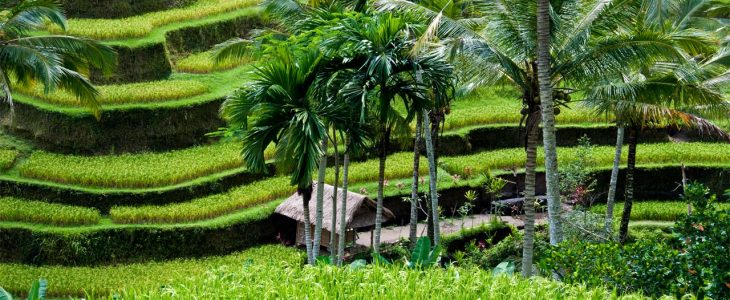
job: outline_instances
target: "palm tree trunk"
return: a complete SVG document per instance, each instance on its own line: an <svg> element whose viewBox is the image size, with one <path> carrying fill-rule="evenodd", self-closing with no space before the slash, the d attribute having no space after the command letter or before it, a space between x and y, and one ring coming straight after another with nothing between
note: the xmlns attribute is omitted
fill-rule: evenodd
<svg viewBox="0 0 730 300"><path fill-rule="evenodd" d="M412 184L410 214L410 221L409 240L412 248L415 246L417 239L418 208L419 197L418 195L419 181L420 155L420 150L422 122L422 118L419 114L417 118L416 129L414 141L413 175Z"/></svg>
<svg viewBox="0 0 730 300"><path fill-rule="evenodd" d="M319 163L316 198L315 226L314 230L313 251L313 256L316 260L317 256L318 258L321 239L323 212L323 207L324 189L327 161L327 151L328 143L326 135L322 142L322 146L324 153Z"/></svg>
<svg viewBox="0 0 730 300"><path fill-rule="evenodd" d="M330 231L330 240L329 244L330 256L330 260L332 264L335 264L337 260L337 252L335 251L336 239L335 234L336 236L337 228L336 226L337 222L337 203L338 197L339 175L340 170L339 165L339 154L337 142L337 132L333 132L333 138L332 142L334 147L334 190L332 202L332 221Z"/></svg>
<svg viewBox="0 0 730 300"><path fill-rule="evenodd" d="M373 248L374 253L379 254L380 252L380 240L382 228L382 218L383 206L384 190L385 172L387 153L390 136L390 129L386 126L382 126L381 129L384 135L380 142L379 159L378 191L376 209L375 224Z"/></svg>
<svg viewBox="0 0 730 300"><path fill-rule="evenodd" d="M530 112L531 117L528 121L527 141L526 152L527 156L525 170L525 184L523 208L525 212L525 219L523 243L522 266L522 277L528 277L532 276L533 255L534 247L535 221L535 205L534 207L535 198L537 151L540 117L539 111Z"/></svg>
<svg viewBox="0 0 730 300"><path fill-rule="evenodd" d="M427 156L429 161L429 187L430 193L431 211L433 223L433 238L434 246L439 245L440 239L439 214L438 209L437 176L437 167L435 164L435 156L431 130L427 130L431 127L430 123L430 119L426 110L423 110L423 126L425 133L425 140Z"/></svg>
<svg viewBox="0 0 730 300"><path fill-rule="evenodd" d="M313 266L315 261L312 250L312 240L310 228L311 221L310 216L309 203L311 199L312 189L311 185L306 188L300 188L297 193L302 196L303 204L304 225L305 244L307 255L307 263Z"/></svg>
<svg viewBox="0 0 730 300"><path fill-rule="evenodd" d="M345 223L346 217L346 212L348 185L349 160L350 148L350 136L347 134L346 139L345 150L343 160L343 183L341 200L340 211L340 219L342 224L339 229L338 257L338 265L342 265L344 258L345 241L346 229Z"/></svg>
<svg viewBox="0 0 730 300"><path fill-rule="evenodd" d="M611 238L613 231L613 213L618 176L623 144L625 128L621 125L617 125L617 134L615 154L609 187L607 198L607 208L605 220L604 229L606 231L608 238Z"/></svg>
<svg viewBox="0 0 730 300"><path fill-rule="evenodd" d="M638 137L638 129L635 125L629 128L629 140L626 175L626 185L624 207L620 225L619 238L620 243L624 244L628 237L628 228L630 216L632 208L634 193L634 175L635 167L636 149Z"/></svg>
<svg viewBox="0 0 730 300"><path fill-rule="evenodd" d="M550 244L555 245L561 242L563 238L562 234L561 217L561 204L559 190L558 161L557 154L555 120L550 73L550 31L549 0L538 0L537 17L538 51L537 55L538 69L538 78L540 97L542 108L543 130L543 141L545 153L545 165L547 192Z"/></svg>

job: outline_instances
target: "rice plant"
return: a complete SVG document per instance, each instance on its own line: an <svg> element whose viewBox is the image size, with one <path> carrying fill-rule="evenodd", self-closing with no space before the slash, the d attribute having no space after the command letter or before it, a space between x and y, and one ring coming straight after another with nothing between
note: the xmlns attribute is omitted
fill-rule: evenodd
<svg viewBox="0 0 730 300"><path fill-rule="evenodd" d="M66 155L40 151L33 152L28 159L18 166L19 174L24 177L51 181L58 183L96 187L121 188L143 188L156 187L175 184L219 172L241 167L240 146L235 143L217 143L211 145L199 146L187 149L158 153L146 153L98 156L88 156Z"/></svg>
<svg viewBox="0 0 730 300"><path fill-rule="evenodd" d="M730 156L724 154L730 153L730 145L718 143L663 143L659 144L643 144L638 146L637 164L643 165L682 164L730 164ZM443 166L449 173L462 175L467 177L485 172L489 170L498 170L506 168L521 168L525 165L523 148L510 148L463 156L442 158ZM603 166L607 167L612 164L615 148L611 146L597 146L593 149L592 156L597 166ZM574 158L578 148L558 148L558 154L563 164L569 162ZM538 150L538 166L543 164L544 154L543 150ZM627 150L623 152L622 164L625 164Z"/></svg>
<svg viewBox="0 0 730 300"><path fill-rule="evenodd" d="M643 201L639 200L633 202L631 216L631 220L636 221L675 221L681 216L687 214L687 203L678 201ZM623 203L616 203L614 210L614 219L619 221L623 210ZM604 214L606 213L606 208L605 204L600 204L592 207L590 210L595 213ZM722 210L730 209L730 203L718 203L718 208Z"/></svg>
<svg viewBox="0 0 730 300"><path fill-rule="evenodd" d="M252 62L252 58L248 57L239 59L231 59L218 63L212 58L212 51L208 51L190 55L175 62L175 67L179 72L194 73L206 73L227 70Z"/></svg>
<svg viewBox="0 0 730 300"><path fill-rule="evenodd" d="M183 203L158 206L149 206L133 207L123 206L113 207L110 212L110 217L114 223L133 223L137 224L148 223L174 223L189 222L212 218L227 214L233 211L247 208L283 197L291 195L295 190L289 183L288 177L279 176L238 187L225 193L213 195Z"/></svg>
<svg viewBox="0 0 730 300"><path fill-rule="evenodd" d="M82 267L60 266L37 266L14 264L0 264L2 275L0 282L3 288L16 295L26 293L29 283L41 277L47 279L49 287L48 296L52 298L65 298L69 296L84 297L85 291L92 295L103 296L126 289L155 289L161 286L183 281L189 277L202 277L209 269L228 266L232 267L239 267L248 261L257 264L266 264L273 268L280 268L297 267L301 265L304 257L302 253L296 249L275 245L268 245L252 248L225 256L196 259L182 259L160 262L152 262L117 265Z"/></svg>
<svg viewBox="0 0 730 300"><path fill-rule="evenodd" d="M148 103L181 99L200 95L209 92L209 87L205 83L194 80L166 80L160 81L100 86L97 87L100 93L98 100L100 104ZM71 93L59 90L49 94L46 94L41 86L33 87L22 87L18 89L21 93L41 99L51 103L62 105L76 106L81 105L80 101Z"/></svg>
<svg viewBox="0 0 730 300"><path fill-rule="evenodd" d="M173 23L186 21L197 20L247 7L252 7L258 4L259 0L200 0L195 4L185 7L149 13L143 15L117 19L73 19L69 20L66 33L75 36L86 37L94 39L103 40L137 38L147 36L154 30L159 27ZM56 27L52 27L48 29L53 33L62 33L61 29Z"/></svg>
<svg viewBox="0 0 730 300"><path fill-rule="evenodd" d="M0 200L0 222L20 222L38 224L45 224L59 226L73 226L98 224L101 218L99 213L96 209L56 204L37 201L24 200L8 197L2 197Z"/></svg>
<svg viewBox="0 0 730 300"><path fill-rule="evenodd" d="M0 149L0 171L6 170L11 167L14 163L19 153L17 150Z"/></svg>

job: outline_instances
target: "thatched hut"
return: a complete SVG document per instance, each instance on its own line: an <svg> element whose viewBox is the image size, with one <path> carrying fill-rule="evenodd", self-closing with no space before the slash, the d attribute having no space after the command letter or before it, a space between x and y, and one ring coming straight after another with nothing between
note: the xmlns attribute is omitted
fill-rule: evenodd
<svg viewBox="0 0 730 300"><path fill-rule="evenodd" d="M347 193L346 221L344 222L346 231L346 243L354 242L357 230L370 227L375 224L376 202L363 195L351 192ZM301 195L295 193L276 208L275 212L282 215L297 221L296 242L299 246L304 244L304 223L303 204ZM333 186L325 184L324 189L321 245L330 248L330 231L332 224L332 212L334 188ZM314 226L316 210L316 183L312 189L315 191L309 204L311 226ZM342 222L339 218L339 213L342 193L343 189L338 189L338 212L335 236L335 240L339 240L338 232L339 233ZM394 214L386 208L383 208L383 222L395 218Z"/></svg>

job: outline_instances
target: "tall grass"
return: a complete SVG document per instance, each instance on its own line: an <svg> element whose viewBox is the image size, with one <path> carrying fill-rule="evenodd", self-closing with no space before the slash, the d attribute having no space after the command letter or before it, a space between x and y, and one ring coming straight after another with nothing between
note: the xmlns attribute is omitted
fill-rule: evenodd
<svg viewBox="0 0 730 300"><path fill-rule="evenodd" d="M457 99L452 105L451 113L445 117L445 129L450 130L477 125L494 124L516 124L520 122L521 116L520 111L522 108L521 96L514 88L510 87L491 86L480 88L468 95L464 97ZM571 104L571 109L561 108L561 112L557 117L558 124L595 123L600 123L605 122L605 119L597 116L577 103Z"/></svg>
<svg viewBox="0 0 730 300"><path fill-rule="evenodd" d="M149 34L158 27L173 23L185 21L202 19L210 16L256 5L261 1L255 0L200 0L195 4L181 8L149 13L142 15L119 19L73 19L69 20L66 33L71 35L91 38L101 40L122 39L143 37ZM62 33L61 28L53 27L49 29L53 33Z"/></svg>
<svg viewBox="0 0 730 300"><path fill-rule="evenodd" d="M118 265L87 267L53 266L35 266L15 264L0 264L0 286L16 295L26 293L31 282L40 278L48 279L48 295L53 298L63 298L68 296L83 297L85 292L98 295L106 295L126 289L138 289L143 290L154 289L171 284L184 281L188 278L203 278L209 269L222 267L241 268L249 259L255 264L263 264L278 268L299 267L303 261L303 254L295 249L272 245L268 245L249 249L226 256L179 260Z"/></svg>
<svg viewBox="0 0 730 300"><path fill-rule="evenodd" d="M62 226L73 226L98 224L100 220L100 214L96 209L48 203L36 201L24 200L8 197L2 197L0 200L0 222L21 222Z"/></svg>
<svg viewBox="0 0 730 300"><path fill-rule="evenodd" d="M730 144L712 143L661 143L659 144L642 144L637 147L637 164L676 164L685 163L690 164L694 163L701 164L730 164ZM443 166L449 173L459 174L463 176L469 176L491 170L516 167L523 168L525 163L524 148L510 148L462 156L442 158ZM597 166L610 166L613 160L615 147L609 146L595 146L592 156ZM578 148L561 148L557 151L562 164L573 160ZM538 150L538 165L543 164L544 151ZM627 150L623 150L622 164L626 163Z"/></svg>
<svg viewBox="0 0 730 300"><path fill-rule="evenodd" d="M254 61L251 57L247 57L238 59L229 59L219 63L216 63L212 57L213 51L205 51L207 52L198 53L190 55L175 62L175 69L181 72L202 74L205 73L228 70Z"/></svg>
<svg viewBox="0 0 730 300"><path fill-rule="evenodd" d="M634 201L632 207L630 219L636 221L676 221L679 217L687 214L687 202L671 201ZM623 210L623 203L616 203L614 210L614 217L617 221L621 217ZM600 204L592 207L590 210L595 213L604 214L606 213L606 204ZM721 209L730 209L730 203L717 203L718 207Z"/></svg>
<svg viewBox="0 0 730 300"><path fill-rule="evenodd" d="M452 267L444 269L434 268L423 270L410 270L397 266L376 266L372 265L359 269L327 266L282 268L263 264L253 264L240 267L223 267L209 271L203 277L186 280L161 289L139 289L127 290L121 294L124 298L137 299L174 299L180 297L192 299L236 298L242 295L250 299L300 299L304 297L311 299L618 299L623 298L601 289L590 289L584 286L568 285L542 278L524 279L518 276L493 276L491 272L481 269ZM638 299L642 297L632 295L624 298L633 299Z"/></svg>
<svg viewBox="0 0 730 300"><path fill-rule="evenodd" d="M183 203L160 206L145 206L137 207L121 206L113 207L110 211L110 217L114 223L132 223L136 224L149 223L174 223L189 222L212 218L227 214L233 211L247 208L283 197L291 195L295 190L289 183L289 177L274 177L238 187L225 193L208 196Z"/></svg>
<svg viewBox="0 0 730 300"><path fill-rule="evenodd" d="M160 81L113 85L105 85L97 87L100 93L98 100L101 104L115 104L156 102L181 99L200 95L209 92L209 87L205 83L194 80L167 80ZM20 92L46 101L54 104L78 106L80 102L74 95L66 91L58 90L48 94L45 93L42 86L19 88Z"/></svg>
<svg viewBox="0 0 730 300"><path fill-rule="evenodd" d="M50 296L84 296L89 299L106 299L115 294L124 299L298 299L305 297L311 299L644 299L635 295L619 297L608 291L600 289L592 289L579 285L567 285L541 278L526 279L516 276L492 276L491 272L480 269L452 267L444 269L409 270L396 266L369 266L359 269L320 266L316 267L302 266L303 256L301 251L280 246L262 246L231 255L193 260L182 260L111 266L81 267L46 266L38 267L10 264L0 264L0 268L4 271L1 285L12 293L24 293L30 282L40 277L48 279L48 292Z"/></svg>
<svg viewBox="0 0 730 300"><path fill-rule="evenodd" d="M175 184L219 172L241 167L240 145L236 143L217 143L211 145L199 146L186 149L160 153L146 153L100 156L87 156L65 155L39 151L33 152L27 160L17 167L22 177L46 180L58 183L98 187L121 188L141 188L156 187Z"/></svg>

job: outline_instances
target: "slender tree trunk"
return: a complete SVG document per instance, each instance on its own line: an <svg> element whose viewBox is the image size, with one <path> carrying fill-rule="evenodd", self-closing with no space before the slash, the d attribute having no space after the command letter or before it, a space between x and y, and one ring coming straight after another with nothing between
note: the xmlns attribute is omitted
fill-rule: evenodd
<svg viewBox="0 0 730 300"><path fill-rule="evenodd" d="M344 258L344 252L346 240L346 223L345 225L346 219L347 200L348 186L349 158L350 150L350 138L349 134L344 138L346 139L345 150L343 160L343 183L341 200L340 211L340 219L342 223L339 229L338 259L338 265L342 265Z"/></svg>
<svg viewBox="0 0 730 300"><path fill-rule="evenodd" d="M628 228L630 216L632 208L634 193L634 177L635 165L636 151L638 136L638 129L635 125L629 128L629 145L627 161L626 184L624 207L620 225L619 238L620 243L624 244L628 237Z"/></svg>
<svg viewBox="0 0 730 300"><path fill-rule="evenodd" d="M621 125L618 125L617 130L617 136L616 143L615 154L609 187L607 198L607 208L604 227L608 237L610 239L613 234L613 213L618 176L623 144L625 128Z"/></svg>
<svg viewBox="0 0 730 300"><path fill-rule="evenodd" d="M315 262L312 249L312 240L310 226L311 222L310 215L309 203L311 199L312 189L311 185L306 188L300 189L299 188L298 192L302 197L303 201L303 205L304 225L305 244L307 255L307 263L313 266Z"/></svg>
<svg viewBox="0 0 730 300"><path fill-rule="evenodd" d="M337 209L338 192L339 182L339 174L340 170L339 165L339 154L337 142L337 132L333 130L332 141L334 148L334 191L332 197L332 221L330 231L330 240L329 244L330 256L330 260L332 264L336 264L337 260L336 241L337 223L338 218L337 217L338 210Z"/></svg>
<svg viewBox="0 0 730 300"><path fill-rule="evenodd" d="M440 235L439 218L438 205L437 176L437 167L435 164L435 158L434 149L431 131L426 129L430 128L430 119L425 109L423 112L423 126L425 133L425 140L427 156L429 161L429 187L430 193L431 211L433 223L433 238L434 246L439 245L440 241Z"/></svg>
<svg viewBox="0 0 730 300"><path fill-rule="evenodd" d="M532 276L533 255L534 247L535 221L535 208L534 204L535 200L537 153L537 149L539 134L540 112L536 110L530 113L531 116L527 126L527 143L526 152L527 156L525 170L525 186L523 207L525 212L525 219L523 243L522 264L522 277L528 277Z"/></svg>
<svg viewBox="0 0 730 300"><path fill-rule="evenodd" d="M538 78L541 104L542 108L543 130L543 141L545 152L545 165L547 192L550 244L555 245L563 240L561 221L561 204L559 190L559 181L556 139L555 120L550 73L550 31L549 0L538 0L537 17L537 23L538 45L537 50Z"/></svg>
<svg viewBox="0 0 730 300"><path fill-rule="evenodd" d="M318 258L321 239L323 212L323 208L324 188L327 163L327 153L328 141L326 136L322 141L322 145L324 153L319 164L316 197L316 203L315 222L313 246L312 245L314 259Z"/></svg>
<svg viewBox="0 0 730 300"><path fill-rule="evenodd" d="M409 239L412 248L414 247L417 241L418 206L419 198L418 192L419 186L420 151L422 123L422 117L419 115L417 119L414 143L413 173L411 197Z"/></svg>
<svg viewBox="0 0 730 300"><path fill-rule="evenodd" d="M380 141L379 160L378 191L376 209L375 224L373 248L374 253L379 254L380 252L380 240L382 228L382 218L383 206L384 190L385 172L387 153L390 136L390 128L386 128L386 126L382 126L381 129L384 134L384 138Z"/></svg>

